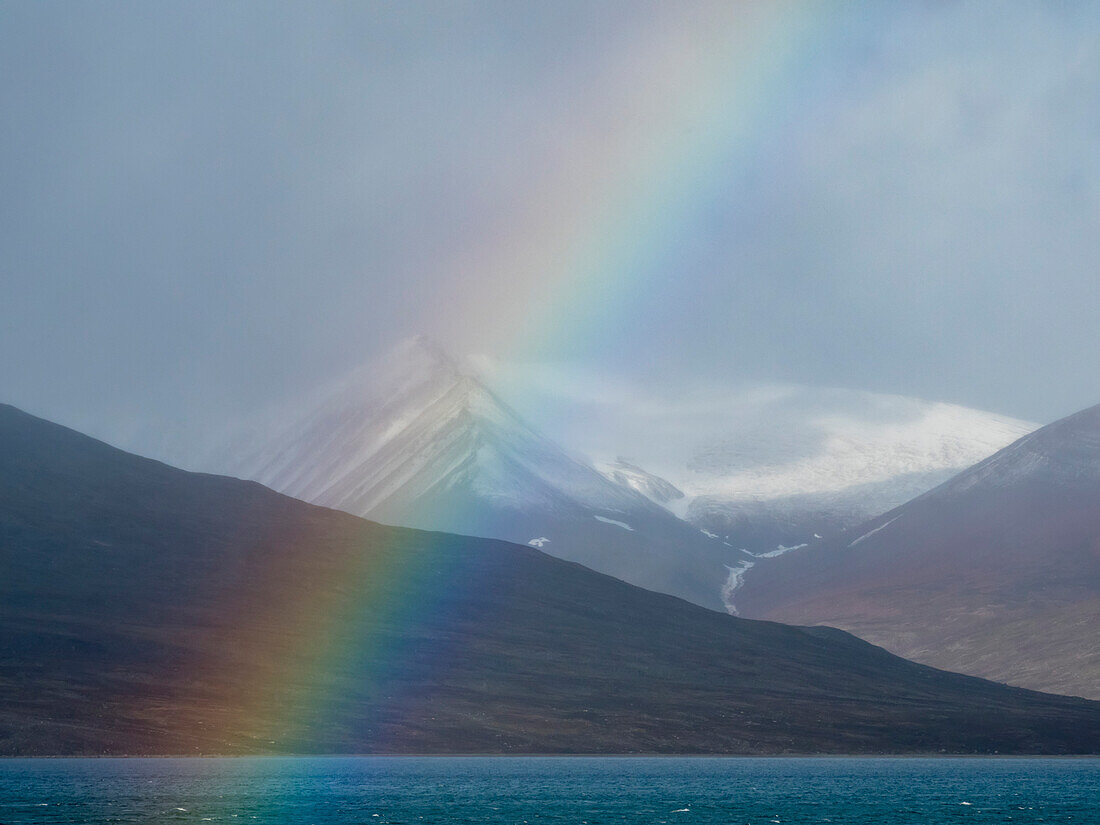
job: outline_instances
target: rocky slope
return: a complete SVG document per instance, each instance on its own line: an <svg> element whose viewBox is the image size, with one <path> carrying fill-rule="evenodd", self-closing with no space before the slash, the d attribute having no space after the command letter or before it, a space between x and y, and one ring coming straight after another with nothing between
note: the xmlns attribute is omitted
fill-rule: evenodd
<svg viewBox="0 0 1100 825"><path fill-rule="evenodd" d="M1100 698L1100 490L1100 407L1094 407L1037 430L917 499L843 533L748 569L734 599L740 614L806 624L821 623L842 627L900 654L919 661L1032 688Z"/></svg>

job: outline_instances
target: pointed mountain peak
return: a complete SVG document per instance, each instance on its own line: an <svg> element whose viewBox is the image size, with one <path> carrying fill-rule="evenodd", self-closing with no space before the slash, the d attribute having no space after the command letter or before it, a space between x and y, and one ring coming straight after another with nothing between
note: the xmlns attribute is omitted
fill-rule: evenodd
<svg viewBox="0 0 1100 825"><path fill-rule="evenodd" d="M453 379L459 378L463 373L457 362L439 342L427 335L419 334L405 339L369 362L359 371L373 383L386 383L386 377L398 380L427 375L446 376Z"/></svg>
<svg viewBox="0 0 1100 825"><path fill-rule="evenodd" d="M313 407L331 407L338 406L350 410L360 408L364 414L373 414L378 406L410 393L425 392L436 395L463 379L465 375L456 362L437 342L425 335L418 335L406 339L327 384L321 385L312 393Z"/></svg>
<svg viewBox="0 0 1100 825"><path fill-rule="evenodd" d="M402 394L413 388L427 389L437 395L447 394L452 416L462 412L499 422L508 421L509 426L528 429L516 412L509 407L485 384L477 371L467 361L448 352L438 341L424 334L418 334L399 342L384 355L357 372L352 382L361 387L370 386L375 397L386 398Z"/></svg>
<svg viewBox="0 0 1100 825"><path fill-rule="evenodd" d="M393 360L405 359L420 360L455 367L456 362L439 342L427 334L419 333L403 340L391 349L386 357Z"/></svg>

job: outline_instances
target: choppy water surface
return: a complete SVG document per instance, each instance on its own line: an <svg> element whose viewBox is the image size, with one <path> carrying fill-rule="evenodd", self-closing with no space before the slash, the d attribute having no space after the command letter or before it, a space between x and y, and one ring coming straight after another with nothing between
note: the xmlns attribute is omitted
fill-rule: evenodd
<svg viewBox="0 0 1100 825"><path fill-rule="evenodd" d="M938 823L1100 823L1100 759L684 758L467 758L365 757L361 758L124 759L0 760L0 823L73 823L248 822L329 825L354 823L554 823L598 825L605 823L762 823L854 823L934 825Z"/></svg>

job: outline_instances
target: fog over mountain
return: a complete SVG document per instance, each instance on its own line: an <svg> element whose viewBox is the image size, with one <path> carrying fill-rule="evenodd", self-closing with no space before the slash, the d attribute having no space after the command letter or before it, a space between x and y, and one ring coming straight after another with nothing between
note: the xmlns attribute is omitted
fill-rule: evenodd
<svg viewBox="0 0 1100 825"><path fill-rule="evenodd" d="M192 426L198 431L307 392L320 379L336 379L410 334L426 330L456 352L485 352L499 359L563 363L661 388L685 377L703 383L774 383L855 389L949 402L1031 421L1049 422L1100 398L1100 353L1092 337L1100 302L1094 263L1099 257L1100 136L1100 12L1094 4L891 3L797 9L785 3L491 2L237 6L203 3L3 4L0 22L0 242L5 254L0 322L0 380L5 400L80 428Z"/></svg>

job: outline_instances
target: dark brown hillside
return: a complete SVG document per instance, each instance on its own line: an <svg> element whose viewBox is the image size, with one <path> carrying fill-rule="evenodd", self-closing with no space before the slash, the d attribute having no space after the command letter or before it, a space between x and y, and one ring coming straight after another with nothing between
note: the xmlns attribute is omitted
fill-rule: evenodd
<svg viewBox="0 0 1100 825"><path fill-rule="evenodd" d="M913 664L836 630L798 628L734 618L634 587L528 548L500 542L385 527L287 498L253 483L189 473L131 455L8 407L0 407L0 753L11 754L333 752L1057 752L1100 752L1100 704L1014 689Z"/></svg>
<svg viewBox="0 0 1100 825"><path fill-rule="evenodd" d="M940 667L1041 690L1100 698L1100 405L1033 432L927 494L842 535L762 564L748 572L736 600L741 615L807 624L822 623L843 628L903 656Z"/></svg>

